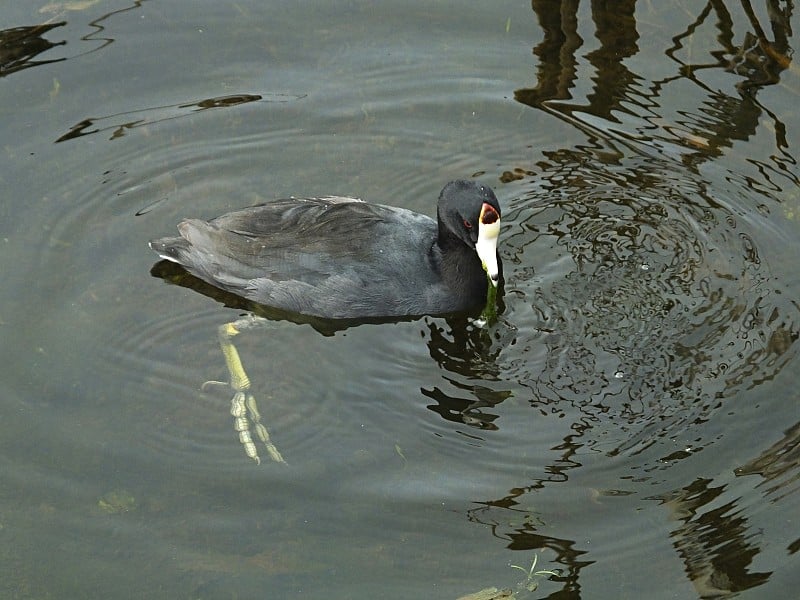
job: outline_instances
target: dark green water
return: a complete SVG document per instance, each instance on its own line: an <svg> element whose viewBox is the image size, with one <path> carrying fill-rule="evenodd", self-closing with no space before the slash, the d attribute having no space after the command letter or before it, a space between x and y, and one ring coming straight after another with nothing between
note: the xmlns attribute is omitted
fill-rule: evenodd
<svg viewBox="0 0 800 600"><path fill-rule="evenodd" d="M471 4L442 2L89 2L12 2L0 6L0 466L0 596L4 598L455 598L493 586L515 590L516 598L796 598L798 584L800 429L797 377L800 321L800 182L796 151L800 71L792 59L797 17L791 2L552 2ZM504 209L501 247L507 281L498 322L484 327L462 318L366 324L327 335L286 320L236 338L266 422L289 466L249 461L237 440L226 389L200 390L203 381L226 378L215 329L243 310L153 275L148 239L173 233L180 218L205 217L276 197L331 194L351 195L433 214L438 191L450 179L472 177L494 188ZM544 574L526 591L523 571L535 557Z"/></svg>

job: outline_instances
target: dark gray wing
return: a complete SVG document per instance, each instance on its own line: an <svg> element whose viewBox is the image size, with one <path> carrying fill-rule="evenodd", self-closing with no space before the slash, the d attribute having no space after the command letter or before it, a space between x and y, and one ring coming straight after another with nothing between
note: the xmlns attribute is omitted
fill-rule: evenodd
<svg viewBox="0 0 800 600"><path fill-rule="evenodd" d="M430 253L436 234L436 222L428 217L400 208L369 204L350 198L327 197L321 198L280 200L230 213L207 222L194 219L185 220L178 226L182 237L154 240L150 246L163 258L180 264L193 274L216 286L260 303L296 312L331 318L416 315L415 305L427 296L440 294L440 279Z"/></svg>

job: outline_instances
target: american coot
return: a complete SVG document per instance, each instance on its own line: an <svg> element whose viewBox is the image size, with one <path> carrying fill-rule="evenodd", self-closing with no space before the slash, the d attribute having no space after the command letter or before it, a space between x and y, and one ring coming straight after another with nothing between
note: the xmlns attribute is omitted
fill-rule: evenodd
<svg viewBox="0 0 800 600"><path fill-rule="evenodd" d="M447 184L438 198L438 221L405 209L362 202L353 198L331 197L278 200L223 215L209 221L186 219L178 225L181 236L150 241L150 247L165 259L179 264L192 274L216 287L261 304L300 314L332 319L349 319L443 314L477 308L485 304L489 277L496 286L503 271L496 249L500 223L500 207L492 189L474 182L457 180Z"/></svg>
<svg viewBox="0 0 800 600"><path fill-rule="evenodd" d="M177 263L194 275L216 287L266 306L326 319L367 319L451 313L484 306L490 284L496 287L502 276L502 266L497 254L497 241L500 227L500 208L492 189L471 181L454 181L446 185L439 196L437 221L406 209L365 203L352 198L332 197L279 200L229 213L207 222L189 218L178 225L181 236L150 241L150 247L164 259ZM265 320L251 315L219 327L219 338L234 393L230 410L239 439L249 457L261 462L249 429L253 428L274 461L284 463L283 457L272 442L250 390L250 382L231 339L241 331L264 324Z"/></svg>

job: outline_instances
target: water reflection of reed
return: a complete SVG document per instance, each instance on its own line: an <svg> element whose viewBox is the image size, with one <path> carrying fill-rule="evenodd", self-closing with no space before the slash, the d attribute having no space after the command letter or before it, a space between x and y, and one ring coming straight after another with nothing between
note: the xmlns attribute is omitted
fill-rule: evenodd
<svg viewBox="0 0 800 600"><path fill-rule="evenodd" d="M746 21L737 21L724 2L710 0L666 52L679 70L649 82L624 64L640 50L633 1L590 4L598 47L584 56L595 71L590 92L575 98L580 76L579 1L532 0L532 7L545 36L533 52L537 59L537 85L516 90L516 101L550 114L584 131L589 141L582 148L553 150L535 167L511 165L500 179L505 182L534 178L536 186L505 213L516 226L506 264L508 292L529 305L538 322L539 339L514 339L521 348L545 346L543 363L533 364L525 357L505 358L502 375L531 390L531 403L573 419L572 431L542 470L547 474L511 489L505 496L481 502L467 516L488 526L513 549L550 549L551 563L564 566L557 598L577 598L581 596L580 571L591 562L574 541L542 535L534 514L516 527L496 511L526 513L524 496L568 479L571 470L581 466L574 456L592 446L611 455L627 454L651 464L645 472L675 464L715 440L702 441L702 426L729 400L775 378L796 357L800 323L798 308L761 257L759 224L754 201L780 203L781 181L796 187L784 124L756 99L761 88L777 83L789 64L792 3L766 2L771 40L747 0L741 2ZM767 582L770 572L748 572L761 548L737 498L717 507L726 486L696 479L656 498L680 524L672 533L671 540L699 597L725 597ZM723 196L710 187L698 168L725 154L735 141L753 137L765 115L774 124L776 153L767 161L754 157L762 180L732 174L729 180L741 185L738 198ZM736 475L759 474L770 484L766 493L778 498L797 477L797 427L792 427L784 439L739 469ZM680 120L673 120L661 103L664 90L674 80L694 83L703 102L693 111L681 105ZM548 286L533 279L531 266L544 246L571 260L572 268ZM703 39L713 61L681 58L681 50L696 40L702 24L711 22L719 33L714 40ZM699 74L708 69L738 74L738 95L726 94L705 84ZM663 454L658 441L693 430L694 447ZM743 44L735 45L734 30L746 28ZM616 429L617 443L607 444L609 427Z"/></svg>
<svg viewBox="0 0 800 600"><path fill-rule="evenodd" d="M25 26L8 29L0 30L0 77L32 67L61 61L65 58L45 60L33 60L39 55L54 47L64 45L67 41L52 42L43 37L47 33L53 29L66 25L65 21L33 26Z"/></svg>
<svg viewBox="0 0 800 600"><path fill-rule="evenodd" d="M756 457L735 470L737 476L759 475L764 479L757 487L763 487L765 496L769 496L771 501L775 502L787 496L791 493L796 493L800 487L800 421L784 432L784 437ZM795 542L796 550L800 547L800 539Z"/></svg>
<svg viewBox="0 0 800 600"><path fill-rule="evenodd" d="M769 0L766 4L774 39L770 40L757 18L748 0L741 3L749 22L737 23L728 7L719 0L709 1L685 30L672 37L674 44L665 54L678 65L678 71L649 82L628 68L623 61L638 54L640 41L634 16L635 1L614 2L613 8L600 2L592 2L592 17L600 47L587 54L586 58L595 70L592 89L581 102L571 94L578 86L578 51L584 42L578 33L578 1L553 3L546 0L533 0L532 4L545 38L533 51L539 59L537 66L537 86L517 89L514 96L518 102L549 113L582 129L592 138L598 134L606 146L611 143L633 146L640 152L680 153L687 164L706 161L723 154L733 141L746 139L757 130L764 113L775 122L776 147L787 148L785 127L756 99L759 88L780 82L780 73L789 67L792 4ZM681 106L680 121L672 121L666 116L669 112L660 101L669 83L688 80L702 92L705 101L693 111L687 106ZM689 52L690 59L680 57L704 24L712 22L718 33L714 41L702 40L714 48L707 53L715 60L707 62ZM700 74L709 70L733 72L742 77L737 87L741 93L736 97L725 94L703 82ZM739 45L733 43L737 26L745 29L744 42ZM522 178L524 174L510 169L505 176L506 180ZM780 163L770 167L779 172Z"/></svg>
<svg viewBox="0 0 800 600"><path fill-rule="evenodd" d="M718 598L733 595L737 592L756 587L766 582L772 572L749 572L749 567L760 551L746 517L734 501L717 506L725 490L724 486L712 486L712 480L699 479L665 496L657 498L669 512L670 518L679 523L678 527L671 532L672 544L683 560L689 578L700 598ZM714 508L710 510L706 507L713 504Z"/></svg>
<svg viewBox="0 0 800 600"><path fill-rule="evenodd" d="M254 102L277 102L282 103L300 99L301 96L278 94L271 94L266 97L258 94L236 94L202 99L184 103L154 107L134 111L130 111L99 117L85 119L71 127L68 131L54 141L58 143L97 133L110 132L109 139L114 140L122 137L129 131L134 129L152 126L163 122L189 116L198 111L213 109L228 108Z"/></svg>

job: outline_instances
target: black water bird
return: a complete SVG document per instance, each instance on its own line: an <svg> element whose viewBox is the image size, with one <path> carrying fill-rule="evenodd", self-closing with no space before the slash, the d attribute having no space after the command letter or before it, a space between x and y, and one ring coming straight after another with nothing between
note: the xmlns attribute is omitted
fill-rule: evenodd
<svg viewBox="0 0 800 600"><path fill-rule="evenodd" d="M456 180L447 184L438 198L437 220L409 210L342 197L299 198L283 199L235 211L210 220L186 219L179 224L180 237L169 237L151 241L149 246L164 259L177 263L192 274L214 286L260 304L291 312L329 319L379 318L443 314L479 308L486 302L488 285L497 285L503 273L497 250L501 211L492 189L471 181Z"/></svg>

